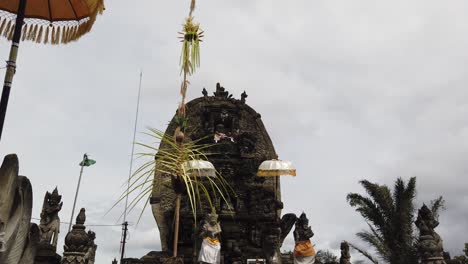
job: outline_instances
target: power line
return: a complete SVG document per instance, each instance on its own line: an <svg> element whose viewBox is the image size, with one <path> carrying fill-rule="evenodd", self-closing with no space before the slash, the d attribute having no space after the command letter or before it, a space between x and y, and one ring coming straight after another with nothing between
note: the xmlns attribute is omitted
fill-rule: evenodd
<svg viewBox="0 0 468 264"><path fill-rule="evenodd" d="M93 226L97 227L96 226L100 227L98 226L106 227L121 226L121 224L86 224L84 225L88 227ZM64 224L68 225L71 223L67 222L62 222L62 221L59 223L66 225ZM39 218L32 218L30 219L37 220L42 220Z"/></svg>

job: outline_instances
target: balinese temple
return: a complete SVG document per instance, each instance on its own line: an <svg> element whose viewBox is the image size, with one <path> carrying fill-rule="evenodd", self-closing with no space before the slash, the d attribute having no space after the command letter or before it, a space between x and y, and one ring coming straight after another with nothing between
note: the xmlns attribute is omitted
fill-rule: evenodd
<svg viewBox="0 0 468 264"><path fill-rule="evenodd" d="M187 103L187 111L188 123L185 136L194 141L199 140L203 143L213 144L209 151L215 154L206 157L233 189L228 204L218 195L214 202L221 226L221 254L222 263L247 263L247 260L267 259L275 255L281 259L280 249L282 242L294 223L295 215L290 221L287 216L281 222L281 210L284 204L281 202L280 177L259 177L256 172L263 161L278 158L272 142L258 113L246 103L247 93L243 93L240 99L236 99L218 83L212 96L203 88L202 96ZM160 256L167 252L172 252L175 193L169 184L170 180L169 176L157 172L150 202L154 217L159 229L162 248L162 252L151 252L140 260L128 258L128 263L158 263ZM184 263L196 263L201 241L197 232L191 207L187 196L183 196L181 204L178 255L184 257ZM208 204L197 210L197 221L202 221L210 211ZM166 133L172 135L177 126L174 119L168 126ZM289 263L286 259L283 263Z"/></svg>

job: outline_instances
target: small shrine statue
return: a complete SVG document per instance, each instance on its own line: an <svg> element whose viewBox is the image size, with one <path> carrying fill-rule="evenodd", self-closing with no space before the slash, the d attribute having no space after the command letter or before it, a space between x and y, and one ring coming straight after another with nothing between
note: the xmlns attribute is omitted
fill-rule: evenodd
<svg viewBox="0 0 468 264"><path fill-rule="evenodd" d="M345 241L343 241L340 246L341 251L340 264L351 264L350 258L351 260L351 258L349 250L349 244Z"/></svg>
<svg viewBox="0 0 468 264"><path fill-rule="evenodd" d="M294 264L315 264L315 256L316 254L310 239L314 234L309 225L309 221L305 213L302 213L296 221L295 225L295 229L293 233L295 242L295 246L293 254L294 258Z"/></svg>
<svg viewBox="0 0 468 264"><path fill-rule="evenodd" d="M46 192L44 199L42 211L40 216L41 218L39 227L41 239L41 242L47 243L55 247L57 246L57 242L60 229L60 219L58 213L61 209L63 204L61 201L62 196L58 194L57 186L52 193Z"/></svg>
<svg viewBox="0 0 468 264"><path fill-rule="evenodd" d="M199 253L198 260L201 263L219 264L221 257L221 245L219 239L219 234L221 233L221 229L220 225L218 221L218 215L214 212L210 214L209 213L207 219L203 225L201 229L200 235L203 239L202 245Z"/></svg>
<svg viewBox="0 0 468 264"><path fill-rule="evenodd" d="M234 138L230 135L230 133L226 131L225 126L222 124L217 124L215 128L214 140L216 144L217 143L223 139L226 139L232 141L230 142L234 142Z"/></svg>
<svg viewBox="0 0 468 264"><path fill-rule="evenodd" d="M88 249L85 255L85 257L88 261L87 264L94 264L95 262L95 256L97 248L97 246L94 241L95 241L96 236L95 232L89 230L88 233L89 240L88 245Z"/></svg>
<svg viewBox="0 0 468 264"><path fill-rule="evenodd" d="M424 204L418 211L418 215L417 219L415 223L419 230L420 231L418 247L418 251L420 258L422 264L445 264L443 253L444 253L443 246L443 242L440 236L433 230L440 224L435 218L431 210Z"/></svg>

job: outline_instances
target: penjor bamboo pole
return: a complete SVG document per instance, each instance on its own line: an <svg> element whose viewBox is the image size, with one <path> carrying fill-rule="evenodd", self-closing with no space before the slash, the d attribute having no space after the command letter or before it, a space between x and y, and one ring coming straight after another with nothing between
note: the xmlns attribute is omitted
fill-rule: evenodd
<svg viewBox="0 0 468 264"><path fill-rule="evenodd" d="M180 209L181 199L181 195L179 192L176 196L176 200L175 217L175 228L174 232L173 249L173 257L176 258L178 253L178 246L179 228Z"/></svg>
<svg viewBox="0 0 468 264"><path fill-rule="evenodd" d="M2 135L6 113L9 97L13 79L16 69L16 63L19 45L21 38L21 32L24 20L25 11L26 5L27 0L20 0L17 13L11 48L7 65L2 93L0 104L0 141Z"/></svg>

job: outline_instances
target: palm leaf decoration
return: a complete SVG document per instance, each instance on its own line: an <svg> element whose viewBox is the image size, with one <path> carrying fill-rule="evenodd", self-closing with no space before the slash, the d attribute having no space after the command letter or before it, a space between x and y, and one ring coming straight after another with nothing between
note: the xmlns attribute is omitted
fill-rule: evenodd
<svg viewBox="0 0 468 264"><path fill-rule="evenodd" d="M172 188L178 193L183 193L187 195L196 224L197 208L200 208L203 200L207 201L212 211L216 210L212 201L212 196L220 196L229 206L230 196L232 189L224 178L216 171L216 177L203 177L204 180L192 173L190 167L186 165L192 160L207 160L209 155L214 154L207 151L212 144L199 144L204 138L195 141L178 143L174 137L154 128L149 128L145 134L156 140L155 142L150 145L142 143L135 143L148 151L137 154L138 158L150 158L138 168L137 168L130 178L130 184L127 191L122 194L114 206L121 202L128 196L133 194L134 196L128 206L128 212L132 211L140 202L145 201L144 207L140 215L138 220L140 220L143 212L149 202L151 192L155 183L154 176L157 173L162 173L171 177L165 182L160 183ZM183 184L175 185L171 179L178 177L178 182ZM152 147L158 145L166 147Z"/></svg>

